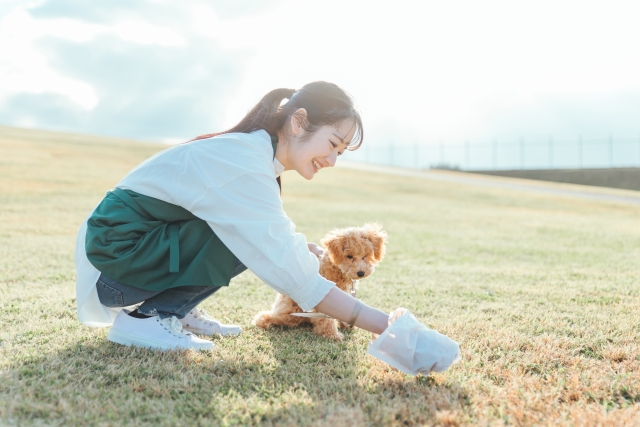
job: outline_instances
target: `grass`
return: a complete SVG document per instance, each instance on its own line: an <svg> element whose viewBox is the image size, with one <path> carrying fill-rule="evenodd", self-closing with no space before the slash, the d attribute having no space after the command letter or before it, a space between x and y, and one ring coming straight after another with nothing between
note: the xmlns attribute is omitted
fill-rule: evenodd
<svg viewBox="0 0 640 427"><path fill-rule="evenodd" d="M84 217L112 186L138 163L164 147L156 145L63 134L0 128L0 425L178 425L483 426L487 425L640 426L640 207L630 206L336 169L322 172L310 183L287 172L284 177L284 208L303 234L316 243L330 228L380 221L389 234L388 254L373 276L361 284L360 298L385 312L404 305L423 322L460 342L463 360L445 373L414 377L404 375L365 354L370 336L359 329L346 334L343 344L316 338L309 329L260 331L250 325L251 316L270 305L275 293L248 272L203 304L206 309L223 320L241 324L246 329L238 339L217 339L213 353L180 352L166 353L121 347L106 340L106 330L84 327L75 318L74 236Z"/></svg>

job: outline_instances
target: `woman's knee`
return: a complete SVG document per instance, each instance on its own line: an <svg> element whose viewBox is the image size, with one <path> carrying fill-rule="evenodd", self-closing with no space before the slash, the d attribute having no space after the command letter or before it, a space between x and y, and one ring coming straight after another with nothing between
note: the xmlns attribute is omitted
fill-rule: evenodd
<svg viewBox="0 0 640 427"><path fill-rule="evenodd" d="M133 287L114 280L102 273L96 284L97 293L101 303L107 307L124 307L140 303L161 293L163 291L152 291Z"/></svg>
<svg viewBox="0 0 640 427"><path fill-rule="evenodd" d="M109 307L125 307L122 291L110 286L101 279L97 280L96 286L99 299L102 305Z"/></svg>

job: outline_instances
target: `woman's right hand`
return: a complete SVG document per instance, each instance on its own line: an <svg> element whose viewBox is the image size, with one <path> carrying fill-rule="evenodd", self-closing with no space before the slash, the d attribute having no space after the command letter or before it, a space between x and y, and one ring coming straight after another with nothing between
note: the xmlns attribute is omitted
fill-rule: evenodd
<svg viewBox="0 0 640 427"><path fill-rule="evenodd" d="M442 372L460 360L460 350L458 344L446 336L421 324L415 317L405 309L399 308L392 312L389 317L389 328L370 345L368 352L373 356L398 369L407 374L414 375L421 374L426 375L432 372Z"/></svg>
<svg viewBox="0 0 640 427"><path fill-rule="evenodd" d="M316 256L318 259L322 258L323 254L324 254L324 250L316 244L314 243L307 243L307 245L309 249L309 251L316 255Z"/></svg>

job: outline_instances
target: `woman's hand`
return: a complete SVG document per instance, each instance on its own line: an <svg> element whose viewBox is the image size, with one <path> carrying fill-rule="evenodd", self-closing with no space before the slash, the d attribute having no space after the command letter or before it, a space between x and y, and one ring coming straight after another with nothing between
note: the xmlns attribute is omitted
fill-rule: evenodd
<svg viewBox="0 0 640 427"><path fill-rule="evenodd" d="M316 255L318 258L318 259L322 258L324 251L323 249L314 243L308 243L307 245L309 249L309 251Z"/></svg>
<svg viewBox="0 0 640 427"><path fill-rule="evenodd" d="M390 314L388 329L370 345L368 353L407 374L414 375L420 374L427 375L431 372L442 372L460 360L460 350L459 345L448 337L434 330L428 328L417 320L414 316L405 309L399 308Z"/></svg>

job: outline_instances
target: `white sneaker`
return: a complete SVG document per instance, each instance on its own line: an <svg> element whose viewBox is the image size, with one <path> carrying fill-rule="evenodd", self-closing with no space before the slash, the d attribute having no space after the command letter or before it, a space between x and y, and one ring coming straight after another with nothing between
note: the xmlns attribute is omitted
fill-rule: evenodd
<svg viewBox="0 0 640 427"><path fill-rule="evenodd" d="M129 311L123 309L117 316L107 336L110 341L128 346L132 346L164 350L180 350L184 349L205 350L209 350L214 348L214 343L210 341L199 338L188 332L182 330L182 325L178 319L174 316L169 318L161 319L157 316L141 319L132 317L128 315Z"/></svg>
<svg viewBox="0 0 640 427"><path fill-rule="evenodd" d="M199 334L213 336L213 335L230 336L238 336L242 331L241 327L237 325L228 325L222 324L210 316L202 309L196 307L187 314L184 318L180 320L184 329Z"/></svg>

